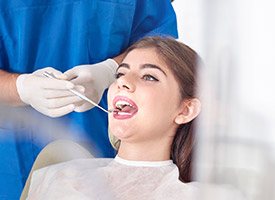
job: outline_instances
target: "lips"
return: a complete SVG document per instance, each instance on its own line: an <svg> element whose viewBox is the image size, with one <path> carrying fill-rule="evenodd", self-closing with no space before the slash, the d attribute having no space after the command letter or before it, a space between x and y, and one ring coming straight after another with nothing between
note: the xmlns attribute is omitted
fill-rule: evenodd
<svg viewBox="0 0 275 200"><path fill-rule="evenodd" d="M138 111L138 107L135 103L135 102L128 98L124 96L116 96L113 101L113 106L115 109L113 113L113 117L116 119L128 119L134 116Z"/></svg>

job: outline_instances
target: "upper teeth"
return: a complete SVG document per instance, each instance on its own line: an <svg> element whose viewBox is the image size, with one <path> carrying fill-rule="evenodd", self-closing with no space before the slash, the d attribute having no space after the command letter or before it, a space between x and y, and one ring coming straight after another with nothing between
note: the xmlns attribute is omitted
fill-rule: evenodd
<svg viewBox="0 0 275 200"><path fill-rule="evenodd" d="M121 109L125 106L133 106L131 104L125 101L121 100L119 102L118 100L115 104L117 108Z"/></svg>

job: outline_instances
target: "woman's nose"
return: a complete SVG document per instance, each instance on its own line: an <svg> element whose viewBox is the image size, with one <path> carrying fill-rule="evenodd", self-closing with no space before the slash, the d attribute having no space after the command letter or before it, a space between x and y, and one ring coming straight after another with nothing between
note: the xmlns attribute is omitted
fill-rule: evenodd
<svg viewBox="0 0 275 200"><path fill-rule="evenodd" d="M135 89L134 77L128 73L129 74L126 74L117 79L117 85L120 90L127 90L129 92L133 92Z"/></svg>

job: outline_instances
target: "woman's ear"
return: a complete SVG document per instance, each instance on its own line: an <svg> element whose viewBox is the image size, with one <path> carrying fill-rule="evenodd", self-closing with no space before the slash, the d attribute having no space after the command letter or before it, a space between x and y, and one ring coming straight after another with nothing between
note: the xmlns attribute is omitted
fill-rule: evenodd
<svg viewBox="0 0 275 200"><path fill-rule="evenodd" d="M195 98L192 99L184 100L182 103L179 114L177 115L175 119L175 123L181 125L179 124L184 124L189 122L193 120L193 119L197 117L201 110L201 103L199 99Z"/></svg>

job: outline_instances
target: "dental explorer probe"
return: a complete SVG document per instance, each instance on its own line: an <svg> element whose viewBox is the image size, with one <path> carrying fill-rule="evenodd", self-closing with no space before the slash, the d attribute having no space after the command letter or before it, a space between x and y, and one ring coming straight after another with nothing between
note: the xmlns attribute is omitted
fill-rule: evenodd
<svg viewBox="0 0 275 200"><path fill-rule="evenodd" d="M77 91L73 89L67 89L71 92L82 99L88 102L97 107L103 111L107 113L111 113L115 110L107 110L100 106L96 103L84 95ZM59 79L52 73L50 73L46 71L44 71L43 75L49 78Z"/></svg>

